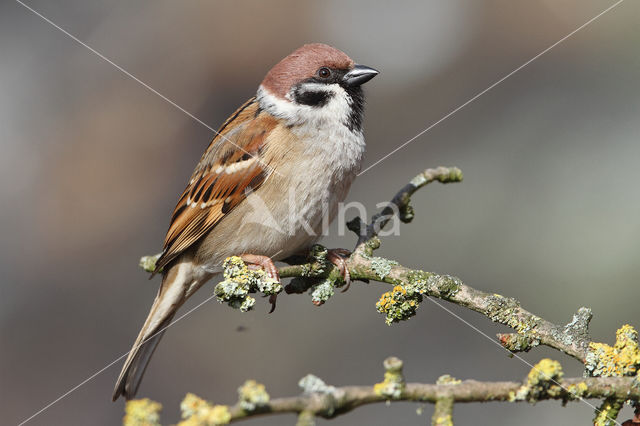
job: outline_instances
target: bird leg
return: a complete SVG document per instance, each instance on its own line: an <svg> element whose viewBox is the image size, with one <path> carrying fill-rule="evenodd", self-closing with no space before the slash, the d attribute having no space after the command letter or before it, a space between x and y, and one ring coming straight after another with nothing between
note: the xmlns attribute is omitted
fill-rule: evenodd
<svg viewBox="0 0 640 426"><path fill-rule="evenodd" d="M271 258L267 256L262 255L246 254L246 253L239 256L247 265L251 269L263 269L268 276L280 283L280 277L277 269ZM271 313L275 310L276 306L277 295L275 294L269 296L269 302L271 306L269 313Z"/></svg>
<svg viewBox="0 0 640 426"><path fill-rule="evenodd" d="M328 249L326 258L330 262L340 270L342 277L346 284L346 285L342 292L345 292L349 289L351 281L350 273L346 264L345 258L347 258L351 255L351 251L345 249L339 248L334 249Z"/></svg>

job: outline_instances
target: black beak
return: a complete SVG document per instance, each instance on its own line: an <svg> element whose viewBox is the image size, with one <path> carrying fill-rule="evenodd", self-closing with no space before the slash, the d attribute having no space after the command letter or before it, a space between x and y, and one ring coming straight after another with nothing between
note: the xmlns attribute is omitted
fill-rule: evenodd
<svg viewBox="0 0 640 426"><path fill-rule="evenodd" d="M346 73L343 78L344 83L349 86L358 86L365 83L375 77L379 72L372 68L367 66L356 64L353 69Z"/></svg>

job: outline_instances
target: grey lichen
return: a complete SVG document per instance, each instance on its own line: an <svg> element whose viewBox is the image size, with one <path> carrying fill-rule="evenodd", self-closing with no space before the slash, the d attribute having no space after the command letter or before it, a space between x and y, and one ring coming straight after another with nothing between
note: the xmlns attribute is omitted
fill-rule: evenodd
<svg viewBox="0 0 640 426"><path fill-rule="evenodd" d="M318 306L324 304L328 299L334 295L334 284L329 280L323 280L321 283L314 285L310 288L309 293L311 296L313 304Z"/></svg>
<svg viewBox="0 0 640 426"><path fill-rule="evenodd" d="M520 334L532 337L529 333L534 331L538 326L541 318L531 314L519 316L520 310L520 304L515 299L495 294L488 297L488 301L485 313L492 321L504 324L514 329Z"/></svg>
<svg viewBox="0 0 640 426"><path fill-rule="evenodd" d="M448 299L456 295L460 290L462 283L459 278L447 275L440 275L432 274L427 280L427 286L431 288L431 287L435 287L442 298Z"/></svg>
<svg viewBox="0 0 640 426"><path fill-rule="evenodd" d="M497 322L506 323L507 325L511 325L515 311L521 306L515 299L502 296L497 294L493 294L487 298L487 307L485 313L492 321Z"/></svg>
<svg viewBox="0 0 640 426"><path fill-rule="evenodd" d="M458 167L439 167L437 168L431 168L426 170L413 178L410 182L413 185L418 188L434 180L436 180L442 183L450 183L461 182L463 179L463 173Z"/></svg>
<svg viewBox="0 0 640 426"><path fill-rule="evenodd" d="M154 255L149 255L141 257L139 262L139 266L147 272L152 272L150 273L156 272L156 265L157 261L161 255L162 254L156 254Z"/></svg>
<svg viewBox="0 0 640 426"><path fill-rule="evenodd" d="M435 294L445 299L449 299L456 295L460 290L462 286L462 281L456 277L448 275L440 275L419 270L413 270L406 277L409 283L416 286L427 289L430 293Z"/></svg>
<svg viewBox="0 0 640 426"><path fill-rule="evenodd" d="M591 308L581 307L573 316L571 321L563 327L554 327L550 332L552 338L569 347L574 346L580 346L586 350L587 349L587 342L591 340L588 333L588 326L592 316Z"/></svg>
<svg viewBox="0 0 640 426"><path fill-rule="evenodd" d="M334 395L336 392L336 388L333 386L327 385L323 380L316 376L312 374L308 374L301 379L298 384L302 389L304 393L308 394L317 393L330 395Z"/></svg>
<svg viewBox="0 0 640 426"><path fill-rule="evenodd" d="M371 260L371 267L375 273L379 276L379 278L383 280L391 271L393 266L399 264L396 261L379 257L371 257L370 262Z"/></svg>
<svg viewBox="0 0 640 426"><path fill-rule="evenodd" d="M373 251L377 250L381 246L381 242L378 236L374 235L374 236L364 242L362 249L360 253L361 256L366 259L370 259L373 255Z"/></svg>
<svg viewBox="0 0 640 426"><path fill-rule="evenodd" d="M515 333L498 333L498 339L501 345L508 350L512 352L527 352L541 343L539 339L530 337Z"/></svg>
<svg viewBox="0 0 640 426"><path fill-rule="evenodd" d="M591 309L586 307L581 307L573 316L571 321L565 325L563 331L567 334L574 334L581 335L587 337L588 327L589 323L593 315Z"/></svg>
<svg viewBox="0 0 640 426"><path fill-rule="evenodd" d="M420 270L413 270L408 273L407 277L407 281L409 284L416 285L426 286L428 281L435 274Z"/></svg>
<svg viewBox="0 0 640 426"><path fill-rule="evenodd" d="M309 252L309 256L310 262L304 265L303 266L302 276L311 276L315 274L321 274L325 271L328 266L327 256L328 252L327 248L319 244L314 244L311 248Z"/></svg>
<svg viewBox="0 0 640 426"><path fill-rule="evenodd" d="M417 175L412 179L411 178L410 184L416 187L420 187L424 185L428 182L427 175L426 177L424 173L421 173Z"/></svg>
<svg viewBox="0 0 640 426"><path fill-rule="evenodd" d="M223 266L223 275L225 279L216 285L214 291L216 296L221 303L226 302L230 307L246 312L252 309L255 304L255 299L248 294L258 292L267 295L275 295L282 291L282 287L280 283L270 277L261 269L253 270L248 268L244 262L238 256L233 256L226 259Z"/></svg>
<svg viewBox="0 0 640 426"><path fill-rule="evenodd" d="M237 304L229 305L243 312L247 312L251 310L254 306L256 301L254 297L247 296L243 302L238 306Z"/></svg>

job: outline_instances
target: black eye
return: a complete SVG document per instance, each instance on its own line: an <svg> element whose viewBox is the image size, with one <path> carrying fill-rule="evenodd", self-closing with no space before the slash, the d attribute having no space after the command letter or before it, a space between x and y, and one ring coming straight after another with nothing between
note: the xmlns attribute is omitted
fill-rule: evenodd
<svg viewBox="0 0 640 426"><path fill-rule="evenodd" d="M318 76L322 78L327 78L331 76L331 71L330 69L326 67L321 67L317 72Z"/></svg>

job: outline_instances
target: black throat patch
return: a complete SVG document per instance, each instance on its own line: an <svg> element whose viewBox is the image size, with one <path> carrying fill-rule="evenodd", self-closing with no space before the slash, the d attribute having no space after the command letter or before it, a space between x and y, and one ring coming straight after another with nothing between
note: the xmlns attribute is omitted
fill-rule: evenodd
<svg viewBox="0 0 640 426"><path fill-rule="evenodd" d="M351 100L350 107L350 111L345 123L346 127L353 132L360 132L362 129L362 125L364 114L364 103L365 105L363 89L359 86L355 87L344 87Z"/></svg>

